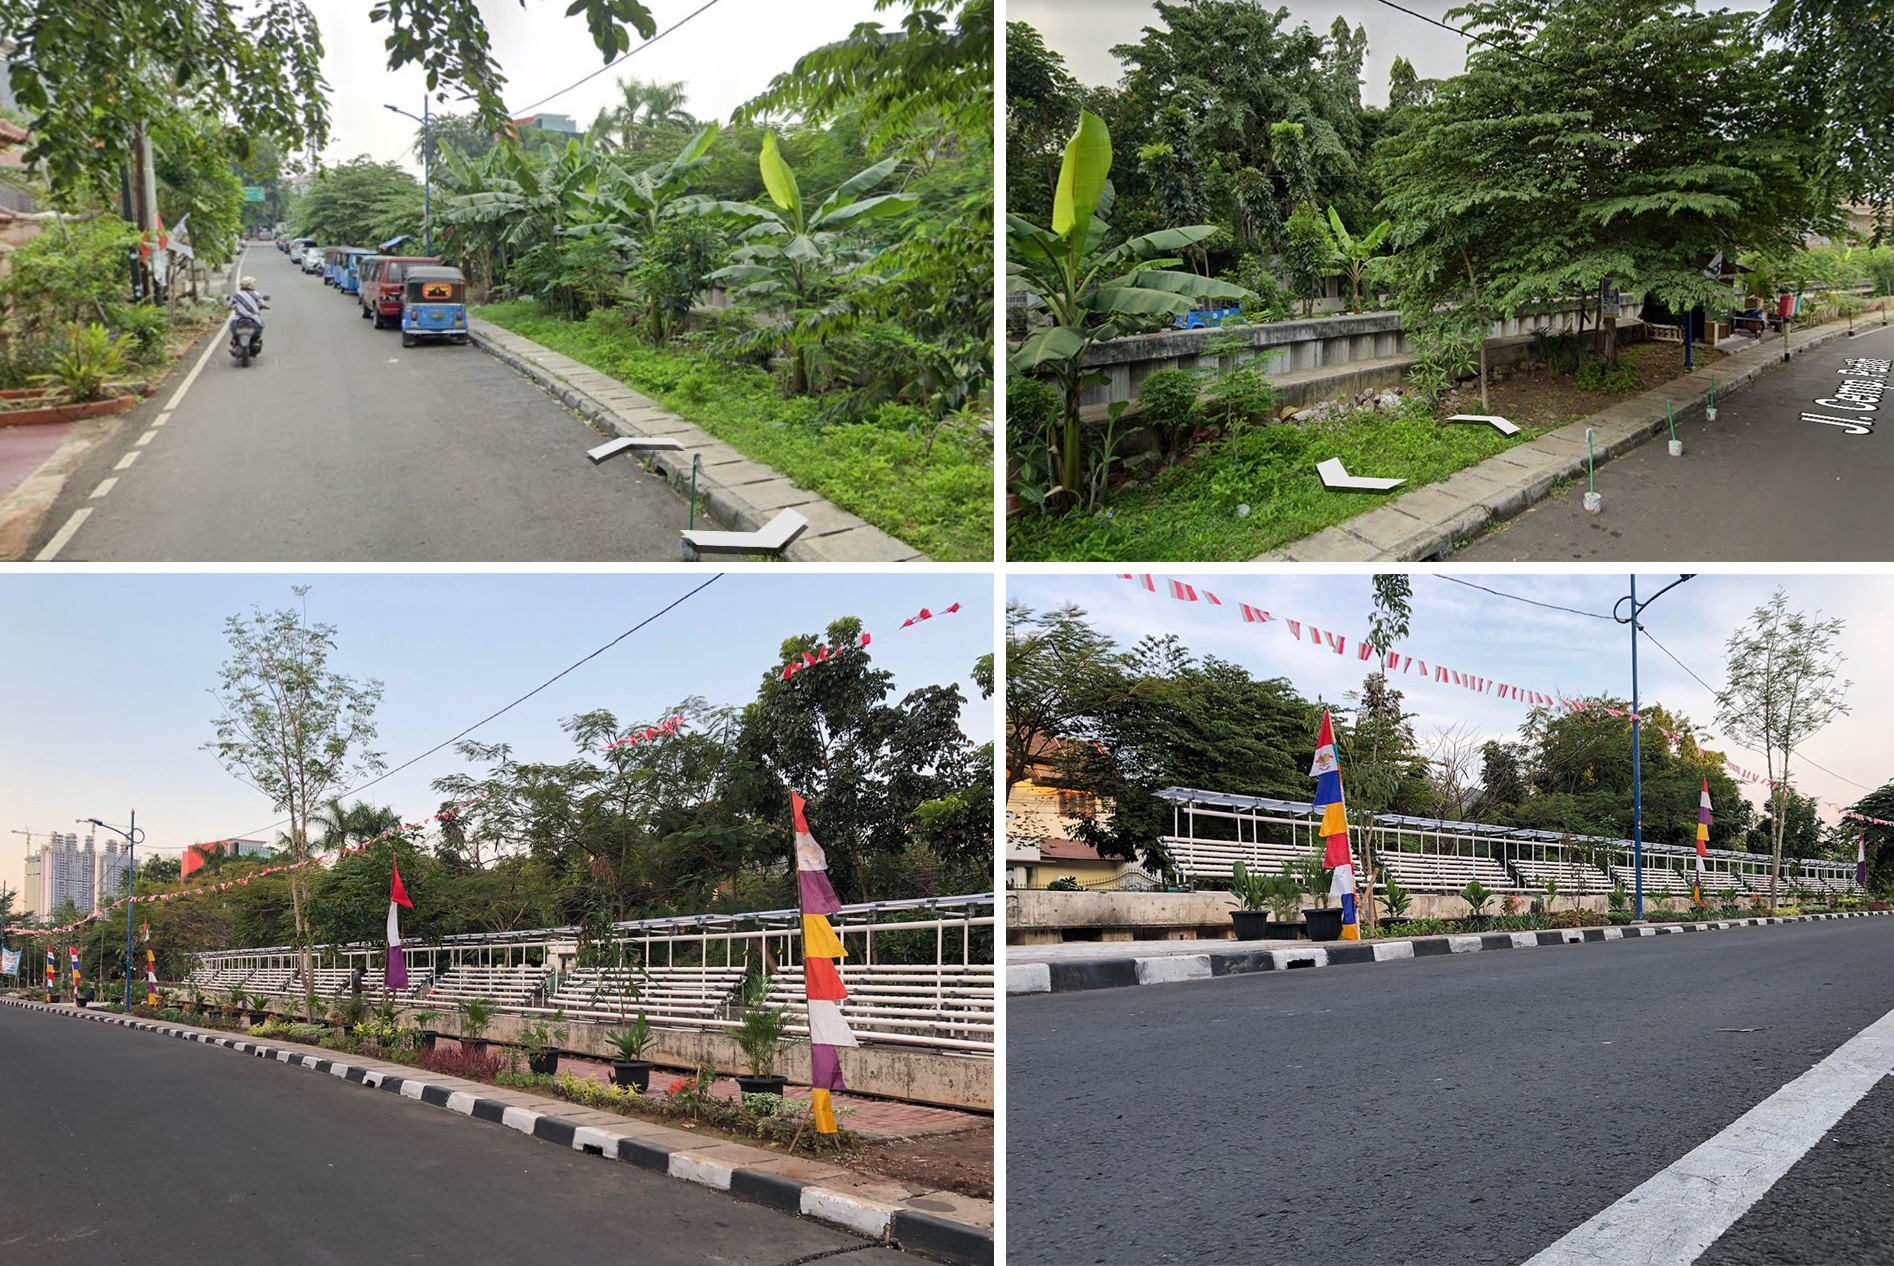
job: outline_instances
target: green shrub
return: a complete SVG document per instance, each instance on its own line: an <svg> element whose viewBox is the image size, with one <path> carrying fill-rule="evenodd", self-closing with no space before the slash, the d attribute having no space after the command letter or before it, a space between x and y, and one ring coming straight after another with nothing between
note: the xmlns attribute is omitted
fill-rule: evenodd
<svg viewBox="0 0 1894 1266"><path fill-rule="evenodd" d="M138 239L137 229L114 217L105 216L73 223L61 221L48 224L37 236L9 254L7 272L0 280L0 302L6 306L8 323L15 334L44 335L76 322L96 320L111 306L121 302L128 294L127 260Z"/></svg>
<svg viewBox="0 0 1894 1266"><path fill-rule="evenodd" d="M1161 369L1146 375L1135 392L1140 407L1139 420L1164 436L1174 458L1188 446L1189 437L1200 417L1199 394L1199 376L1193 372L1176 369Z"/></svg>
<svg viewBox="0 0 1894 1266"><path fill-rule="evenodd" d="M1082 887L1074 877L1068 876L1062 876L1049 882L1046 886L1046 891L1067 891L1074 892L1083 891Z"/></svg>
<svg viewBox="0 0 1894 1266"><path fill-rule="evenodd" d="M162 363L171 326L164 309L153 305L118 304L109 310L111 328L125 337L132 359L143 365L156 365Z"/></svg>
<svg viewBox="0 0 1894 1266"><path fill-rule="evenodd" d="M1204 418L1222 434L1233 435L1241 428L1260 420L1272 420L1279 405L1279 398L1262 372L1260 360L1252 359L1234 368L1207 378L1202 382L1203 401L1200 407Z"/></svg>
<svg viewBox="0 0 1894 1266"><path fill-rule="evenodd" d="M1615 368L1608 368L1603 359L1593 359L1580 368L1574 379L1577 386L1583 390L1611 394L1621 394L1635 389L1638 385L1635 371L1631 365L1624 363Z"/></svg>
<svg viewBox="0 0 1894 1266"><path fill-rule="evenodd" d="M78 403L103 399L112 380L122 377L127 371L123 350L103 325L68 326L61 345L53 354L49 371L37 377L40 382L58 387L67 400Z"/></svg>

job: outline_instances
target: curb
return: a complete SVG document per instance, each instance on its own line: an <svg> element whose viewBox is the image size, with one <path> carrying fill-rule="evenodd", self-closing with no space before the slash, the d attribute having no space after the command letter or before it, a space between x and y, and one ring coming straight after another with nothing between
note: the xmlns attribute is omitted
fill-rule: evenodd
<svg viewBox="0 0 1894 1266"><path fill-rule="evenodd" d="M459 1091L415 1077L398 1077L359 1066L213 1032L178 1027L114 1013L66 1009L0 995L0 1002L17 1008L136 1029L326 1073L343 1080L511 1128L534 1138L724 1191L744 1200L817 1221L920 1255L963 1266L991 1266L994 1260L993 1231L876 1201L767 1170L736 1165L664 1144Z"/></svg>
<svg viewBox="0 0 1894 1266"><path fill-rule="evenodd" d="M1006 989L1008 996L1073 992L1307 968L1407 960L1423 957L1546 946L1642 939L1662 935L1886 915L1890 911L1859 911L1794 916L1511 932L1447 935L1388 941L1344 942L1284 949L1097 959L1063 963L1009 964L1006 969Z"/></svg>
<svg viewBox="0 0 1894 1266"><path fill-rule="evenodd" d="M709 515L739 531L757 531L783 509L793 509L810 521L810 527L781 553L784 560L806 562L926 562L926 555L756 461L605 374L491 322L469 316L470 342L542 388L589 424L607 435L625 437L675 436L684 444L682 450L655 453L646 458L682 494L691 484L693 454L700 457L696 488Z"/></svg>
<svg viewBox="0 0 1894 1266"><path fill-rule="evenodd" d="M1437 482L1421 486L1396 499L1257 557L1254 561L1332 562L1341 561L1416 561L1445 558L1491 525L1507 521L1548 497L1555 484L1583 477L1586 469L1585 429L1593 428L1600 466L1667 430L1662 406L1669 403L1679 423L1700 420L1708 395L1708 366L1463 469ZM1784 364L1778 345L1770 345L1770 354L1732 371L1727 360L1718 364L1718 391L1728 397ZM1790 349L1797 356L1848 336L1847 323L1838 322L1808 334Z"/></svg>

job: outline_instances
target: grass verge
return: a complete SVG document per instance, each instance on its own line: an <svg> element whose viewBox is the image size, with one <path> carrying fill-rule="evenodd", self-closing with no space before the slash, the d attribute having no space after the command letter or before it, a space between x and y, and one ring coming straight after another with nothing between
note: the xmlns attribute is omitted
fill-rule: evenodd
<svg viewBox="0 0 1894 1266"><path fill-rule="evenodd" d="M774 377L762 368L729 364L700 351L675 347L653 348L608 309L580 323L562 320L531 300L477 306L474 314L613 377L796 483L940 561L987 561L994 557L992 526L993 466L991 447L983 437L949 428L940 432L928 449L935 423L911 406L885 403L855 421L824 420L821 400L783 398Z"/></svg>

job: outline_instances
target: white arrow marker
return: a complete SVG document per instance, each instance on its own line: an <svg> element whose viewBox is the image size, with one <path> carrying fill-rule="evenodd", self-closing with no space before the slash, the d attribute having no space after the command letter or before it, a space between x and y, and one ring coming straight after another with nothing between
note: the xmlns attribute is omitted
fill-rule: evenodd
<svg viewBox="0 0 1894 1266"><path fill-rule="evenodd" d="M1332 458L1319 463L1317 469L1326 487L1334 490L1385 492L1405 483L1405 479L1391 479L1349 476L1340 458Z"/></svg>
<svg viewBox="0 0 1894 1266"><path fill-rule="evenodd" d="M1488 415L1454 415L1446 420L1452 422L1482 422L1490 424L1502 434L1510 436L1519 433L1519 428L1503 417Z"/></svg>

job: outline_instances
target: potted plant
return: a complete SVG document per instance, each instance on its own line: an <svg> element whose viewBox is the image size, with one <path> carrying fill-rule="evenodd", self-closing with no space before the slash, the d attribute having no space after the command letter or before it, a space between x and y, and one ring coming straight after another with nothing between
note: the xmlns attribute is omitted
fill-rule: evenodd
<svg viewBox="0 0 1894 1266"><path fill-rule="evenodd" d="M1399 884L1394 877L1383 872L1383 902L1388 912L1388 916L1382 919L1382 926L1387 927L1405 920L1411 906L1412 897L1410 892Z"/></svg>
<svg viewBox="0 0 1894 1266"><path fill-rule="evenodd" d="M1299 939L1303 929L1297 918L1301 895L1301 886L1285 873L1270 877L1265 889L1264 899L1271 916L1265 924L1265 936L1270 939Z"/></svg>
<svg viewBox="0 0 1894 1266"><path fill-rule="evenodd" d="M1470 880L1459 894L1469 907L1467 925L1470 930L1476 922L1483 919L1485 908L1495 895L1477 880Z"/></svg>
<svg viewBox="0 0 1894 1266"><path fill-rule="evenodd" d="M1334 870L1325 864L1325 845L1319 844L1296 866L1296 875L1302 890L1315 904L1302 912L1308 936L1313 941L1331 941L1340 939L1342 928L1342 910L1328 905Z"/></svg>
<svg viewBox="0 0 1894 1266"><path fill-rule="evenodd" d="M184 1008L190 1016L195 1017L204 1009L206 1001L205 995L193 985L190 991L189 998Z"/></svg>
<svg viewBox="0 0 1894 1266"><path fill-rule="evenodd" d="M430 1009L415 1012L414 1019L419 1035L419 1044L426 1049L433 1050L440 1033L431 1026L438 1017L438 1012Z"/></svg>
<svg viewBox="0 0 1894 1266"><path fill-rule="evenodd" d="M523 1029L519 1043L527 1056L529 1069L533 1074L549 1076L557 1072L559 1057L557 1046L568 1038L563 1009L558 1009L549 1021L543 1019Z"/></svg>
<svg viewBox="0 0 1894 1266"><path fill-rule="evenodd" d="M788 1079L774 1073L776 1061L786 1043L783 1034L789 1015L787 1008L767 1006L769 981L767 976L759 976L747 994L743 1017L733 1036L745 1055L750 1069L750 1075L736 1077L740 1092L744 1094L782 1094Z"/></svg>
<svg viewBox="0 0 1894 1266"><path fill-rule="evenodd" d="M236 1017L242 1012L247 1001L246 991L240 986L233 986L227 993L222 1009L227 1022L235 1022Z"/></svg>
<svg viewBox="0 0 1894 1266"><path fill-rule="evenodd" d="M462 1022L461 1046L474 1053L484 1052L487 1045L484 1036L493 1018L495 1008L492 1001L484 998L474 998L461 1001L459 1006Z"/></svg>
<svg viewBox="0 0 1894 1266"><path fill-rule="evenodd" d="M337 1004L331 1017L331 1022L337 1025L344 1036L351 1035L364 1018L367 1009L364 997L359 994L352 994Z"/></svg>
<svg viewBox="0 0 1894 1266"><path fill-rule="evenodd" d="M1268 936L1266 907L1269 897L1270 881L1266 876L1250 871L1240 857L1233 865L1231 890L1237 901L1237 907L1229 911L1236 940L1261 940Z"/></svg>
<svg viewBox="0 0 1894 1266"><path fill-rule="evenodd" d="M641 1011L634 1022L625 1029L607 1033L607 1039L618 1053L619 1058L612 1061L613 1083L621 1087L633 1087L640 1093L647 1092L652 1064L644 1058L652 1040L652 1033L645 1014Z"/></svg>

